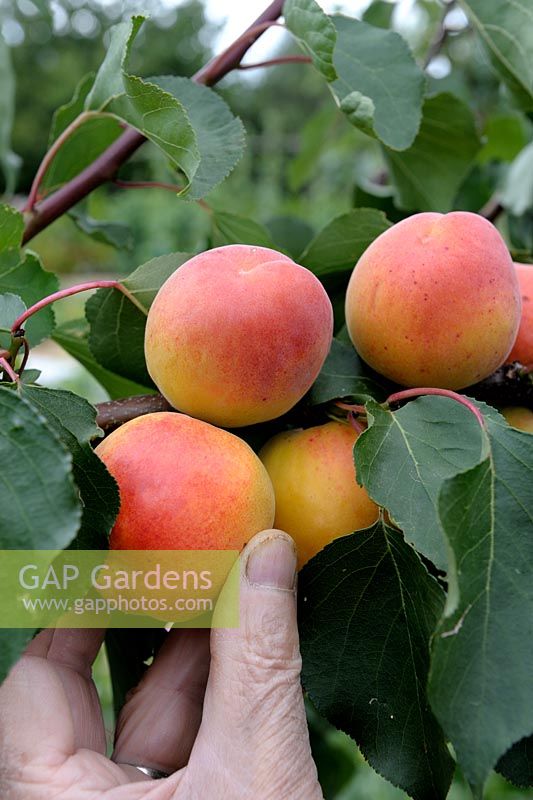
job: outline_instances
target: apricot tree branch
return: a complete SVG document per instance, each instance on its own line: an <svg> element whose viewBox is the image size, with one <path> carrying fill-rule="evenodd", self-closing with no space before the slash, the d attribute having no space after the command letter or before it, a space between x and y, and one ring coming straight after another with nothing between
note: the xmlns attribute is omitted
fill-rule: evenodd
<svg viewBox="0 0 533 800"><path fill-rule="evenodd" d="M312 63L312 59L310 57L302 55L294 55L292 56L287 56L249 64L241 64L236 68L239 70L246 70L279 65L297 63L303 63L307 64Z"/></svg>
<svg viewBox="0 0 533 800"><path fill-rule="evenodd" d="M123 134L90 165L56 192L35 205L32 211L28 213L23 239L24 244L79 202L95 189L106 182L114 179L120 166L131 157L146 140L142 133L132 128L127 128ZM195 82L210 86L215 84L236 67L249 49L265 30L273 25L281 14L284 0L274 0L247 30L225 51L210 62L192 77Z"/></svg>
<svg viewBox="0 0 533 800"><path fill-rule="evenodd" d="M494 195L483 207L479 212L479 214L489 221L494 222L500 215L505 210L499 199L497 195Z"/></svg>
<svg viewBox="0 0 533 800"><path fill-rule="evenodd" d="M96 423L106 434L128 421L146 414L164 411L175 411L161 394L151 394L149 395L142 395L116 400L104 402L97 404L97 414Z"/></svg>

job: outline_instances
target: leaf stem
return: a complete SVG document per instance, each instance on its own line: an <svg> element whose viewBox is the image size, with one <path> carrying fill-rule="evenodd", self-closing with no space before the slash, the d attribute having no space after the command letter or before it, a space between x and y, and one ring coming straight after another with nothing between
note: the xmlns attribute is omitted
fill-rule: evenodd
<svg viewBox="0 0 533 800"><path fill-rule="evenodd" d="M358 414L366 414L366 409L364 405L353 404L345 403L341 401L336 401L335 405L339 408L350 412L354 412Z"/></svg>
<svg viewBox="0 0 533 800"><path fill-rule="evenodd" d="M414 388L401 391L390 395L387 399L385 405L389 405L410 399L429 395L449 398L459 403L467 408L476 418L481 427L485 429L485 421L482 414L472 401L465 396L451 390L436 388L431 388L426 387L422 388Z"/></svg>
<svg viewBox="0 0 533 800"><path fill-rule="evenodd" d="M54 159L61 148L74 132L90 118L94 116L99 116L98 112L84 111L75 118L62 132L54 142L42 160L35 176L25 205L23 211L27 213L32 211L39 198L39 189L45 175Z"/></svg>
<svg viewBox="0 0 533 800"><path fill-rule="evenodd" d="M5 357L0 357L0 367L3 371L6 374L10 377L12 382L17 383L19 382L20 378L9 363Z"/></svg>
<svg viewBox="0 0 533 800"><path fill-rule="evenodd" d="M170 183L155 181L126 181L117 178L113 180L113 184L120 188L127 189L143 189L150 188L161 189L171 191L176 194L179 194L183 189L183 187ZM207 202L200 198L196 200L197 204L210 213L213 212L211 208L207 203Z"/></svg>
<svg viewBox="0 0 533 800"><path fill-rule="evenodd" d="M58 291L42 299L29 308L18 317L12 325L11 332L13 336L22 337L23 325L29 318L39 311L56 301L85 291L94 290L100 288L113 288L120 291L132 302L146 314L146 311L123 284L115 280L102 280L87 282Z"/></svg>
<svg viewBox="0 0 533 800"><path fill-rule="evenodd" d="M140 132L132 128L126 128L125 132L90 165L50 196L37 203L28 217L23 238L24 245L41 231L79 202L100 185L115 178L119 168L147 140ZM247 30L225 51L202 68L192 79L197 83L212 86L236 67L249 49L265 30L273 25L282 13L284 0L274 0Z"/></svg>

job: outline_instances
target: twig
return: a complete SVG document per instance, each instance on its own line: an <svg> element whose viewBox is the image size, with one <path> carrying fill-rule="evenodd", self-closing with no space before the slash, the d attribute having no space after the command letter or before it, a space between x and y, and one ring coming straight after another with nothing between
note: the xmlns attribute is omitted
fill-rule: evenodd
<svg viewBox="0 0 533 800"><path fill-rule="evenodd" d="M96 405L97 415L96 424L106 433L108 433L126 422L138 417L146 414L164 411L175 411L161 394L153 394L151 395L141 395L123 399L104 402Z"/></svg>
<svg viewBox="0 0 533 800"><path fill-rule="evenodd" d="M485 380L465 390L470 396L498 407L504 407L509 405L524 406L533 410L533 373L519 363L515 362L503 366Z"/></svg>
<svg viewBox="0 0 533 800"><path fill-rule="evenodd" d="M279 65L297 63L303 63L307 64L312 63L312 59L307 56L293 55L295 56L287 56L250 64L241 64L236 68L239 70L248 70L265 67L269 67Z"/></svg>
<svg viewBox="0 0 533 800"><path fill-rule="evenodd" d="M140 132L128 127L123 134L87 168L49 197L36 204L27 221L22 243L26 243L55 220L65 213L100 185L115 178L119 168L147 140ZM274 0L249 28L223 53L214 59L193 76L194 82L210 86L214 85L238 65L248 50L267 28L271 27L282 13L283 0Z"/></svg>
<svg viewBox="0 0 533 800"><path fill-rule="evenodd" d="M38 169L33 181L28 198L23 210L26 212L31 212L39 198L39 189L43 179L60 149L71 136L86 120L95 116L99 116L99 112L93 112L87 111L80 114L71 124L67 126L54 142L45 155Z"/></svg>

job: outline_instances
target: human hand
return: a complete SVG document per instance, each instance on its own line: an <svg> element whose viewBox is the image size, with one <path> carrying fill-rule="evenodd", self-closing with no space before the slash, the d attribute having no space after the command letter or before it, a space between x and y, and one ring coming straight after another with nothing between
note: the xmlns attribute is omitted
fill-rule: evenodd
<svg viewBox="0 0 533 800"><path fill-rule="evenodd" d="M323 800L310 750L302 693L294 585L296 560L292 539L278 531L263 531L250 542L241 556L241 620L239 629L179 630L171 632L143 679L127 701L119 717L112 760L106 758L105 734L97 691L91 677L91 667L101 645L105 632L93 630L47 630L37 635L0 689L0 798L7 800L245 800ZM131 764L173 774L159 781L149 778Z"/></svg>

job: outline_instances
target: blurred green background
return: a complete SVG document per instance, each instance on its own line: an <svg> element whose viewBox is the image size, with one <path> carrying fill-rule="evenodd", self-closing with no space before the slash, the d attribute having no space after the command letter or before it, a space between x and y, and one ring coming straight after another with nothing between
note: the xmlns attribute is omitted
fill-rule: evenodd
<svg viewBox="0 0 533 800"><path fill-rule="evenodd" d="M387 186L382 185L385 166L378 144L354 129L337 110L323 80L306 65L286 65L258 71L234 72L218 88L247 127L247 153L231 177L208 196L209 207L251 217L265 224L282 247L286 215L298 218L302 247L322 224L353 206L371 206L384 209L392 220L399 218ZM137 10L152 15L136 43L131 69L143 75L172 73L190 76L209 58L220 40L221 28L200 0L177 3L170 0L0 0L0 20L2 35L9 46L16 75L16 108L12 146L20 161L15 197L8 200L21 207L48 142L48 132L54 110L70 99L80 78L100 66L110 26ZM60 273L65 284L86 276L126 274L151 257L173 251L196 252L209 246L211 234L210 210L179 198L175 193L159 189L127 190L108 184L91 195L85 209L93 218L127 223L131 229L131 247L118 251L83 234L69 218L60 219L31 243L48 269ZM491 197L509 163L533 135L532 124L515 110L462 12L450 2L446 19L448 37L428 68L431 90L451 90L473 106L485 143L456 200L456 207L477 212ZM395 800L407 796L390 786L368 767L349 738L330 727L309 707L313 746L327 800ZM355 6L371 24L396 27L407 39L416 56L423 62L443 17L443 4L437 0L362 0L342 6L346 10ZM59 354L53 345L46 344L33 355L35 365L45 369L44 383L71 388L95 402L106 397L102 389L83 369ZM176 181L163 158L147 143L120 173L125 180ZM494 774L487 789L488 800L533 798L533 792L516 789ZM107 727L112 727L111 694L105 655L100 656L94 671L102 694ZM60 322L80 316L85 298L73 298L56 309ZM269 45L273 55L296 51L293 44L278 32ZM249 21L250 9L244 15L245 3L224 4L228 14L243 16L242 29ZM454 800L471 797L459 774L449 797ZM254 62L256 49L246 59Z"/></svg>

